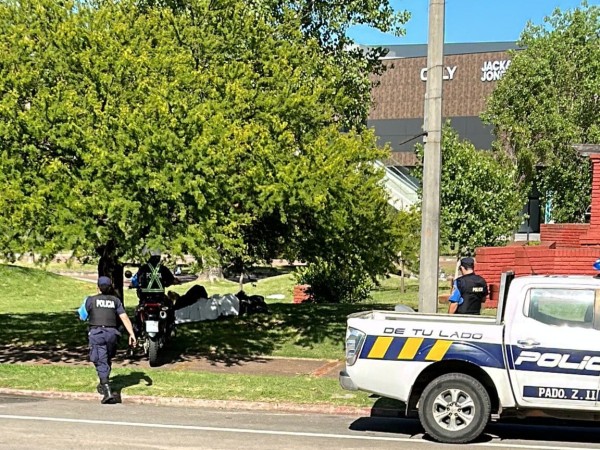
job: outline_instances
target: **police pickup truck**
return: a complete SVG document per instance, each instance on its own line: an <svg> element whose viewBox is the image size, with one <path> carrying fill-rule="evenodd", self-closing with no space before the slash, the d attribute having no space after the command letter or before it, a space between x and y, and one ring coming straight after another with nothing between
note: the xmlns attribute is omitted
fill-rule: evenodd
<svg viewBox="0 0 600 450"><path fill-rule="evenodd" d="M496 317L456 315L425 314L410 312L370 311L353 314L348 317L346 340L346 369L339 374L343 389L362 390L404 402L408 416L417 415L426 432L437 441L448 443L464 443L472 441L480 435L490 420L508 416L524 418L538 416L583 420L600 420L600 279L590 276L527 276L515 278L511 272L502 275L499 304Z"/></svg>

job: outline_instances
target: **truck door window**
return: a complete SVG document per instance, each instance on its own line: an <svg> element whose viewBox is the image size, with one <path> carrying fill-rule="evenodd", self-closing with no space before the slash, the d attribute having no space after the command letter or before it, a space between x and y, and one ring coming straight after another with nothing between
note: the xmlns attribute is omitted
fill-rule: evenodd
<svg viewBox="0 0 600 450"><path fill-rule="evenodd" d="M548 325L577 327L586 328L592 328L594 320L594 306L595 290L573 289L565 289L535 288L530 290L530 294L528 310L526 315L532 319Z"/></svg>

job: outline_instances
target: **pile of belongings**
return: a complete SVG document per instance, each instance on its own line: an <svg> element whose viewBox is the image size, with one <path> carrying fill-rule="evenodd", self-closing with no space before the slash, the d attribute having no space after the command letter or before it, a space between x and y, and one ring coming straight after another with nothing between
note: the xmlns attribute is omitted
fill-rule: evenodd
<svg viewBox="0 0 600 450"><path fill-rule="evenodd" d="M240 291L237 295L229 294L222 295L216 294L209 296L205 288L199 285L195 285L182 296L173 292L168 293L170 299L174 302L175 316L175 323L177 324L211 320L216 320L223 317L227 317L260 313L270 313L263 297L258 295L248 296L244 291Z"/></svg>

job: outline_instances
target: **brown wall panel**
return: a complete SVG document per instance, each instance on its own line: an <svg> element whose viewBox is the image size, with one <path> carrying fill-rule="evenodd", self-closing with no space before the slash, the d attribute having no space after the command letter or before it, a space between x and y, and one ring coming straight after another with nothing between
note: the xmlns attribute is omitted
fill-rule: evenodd
<svg viewBox="0 0 600 450"><path fill-rule="evenodd" d="M420 76L422 68L426 67L426 58L422 57L387 60L383 63L389 68L381 76L373 78L377 84L372 90L373 107L369 116L369 120L390 119L423 118L423 113L426 82L421 80ZM446 56L444 60L444 67L456 67L452 80L444 80L443 103L443 117L466 116L479 116L485 108L486 100L496 85L496 81L481 81L483 64L488 61L501 61L510 60L508 52L487 52Z"/></svg>

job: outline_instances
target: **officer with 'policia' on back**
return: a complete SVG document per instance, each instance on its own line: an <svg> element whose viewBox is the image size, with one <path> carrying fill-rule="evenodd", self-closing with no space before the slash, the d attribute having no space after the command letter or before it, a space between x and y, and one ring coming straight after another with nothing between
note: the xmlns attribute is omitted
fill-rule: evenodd
<svg viewBox="0 0 600 450"><path fill-rule="evenodd" d="M136 346L136 339L131 322L127 315L122 303L118 297L109 294L112 290L112 282L109 277L101 276L98 280L98 294L86 297L78 312L81 320L87 320L89 324L89 330L88 334L90 351L89 356L90 360L95 366L99 380L97 388L98 392L103 395L101 403L106 404L116 403L109 384L112 359L116 354L118 339L121 334L118 329L120 319L129 334L129 346Z"/></svg>

